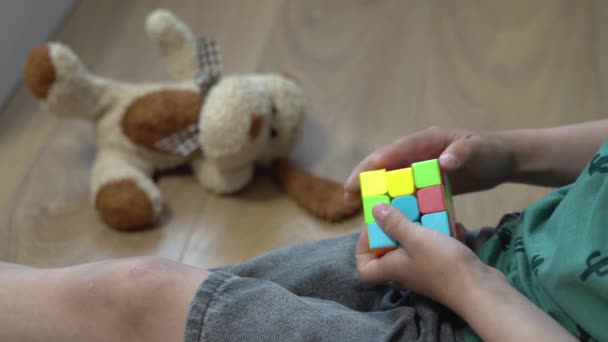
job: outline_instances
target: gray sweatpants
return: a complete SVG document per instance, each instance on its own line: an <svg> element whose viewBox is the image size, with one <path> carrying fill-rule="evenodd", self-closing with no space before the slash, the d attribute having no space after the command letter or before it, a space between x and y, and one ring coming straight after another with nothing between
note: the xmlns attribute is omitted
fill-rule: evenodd
<svg viewBox="0 0 608 342"><path fill-rule="evenodd" d="M215 269L201 285L192 303L186 324L185 342L212 341L463 341L462 329L465 323L441 305L407 291L398 291L385 286L367 287L361 284L355 267L354 252L357 234L338 238L302 244L277 250L253 259L240 265Z"/></svg>

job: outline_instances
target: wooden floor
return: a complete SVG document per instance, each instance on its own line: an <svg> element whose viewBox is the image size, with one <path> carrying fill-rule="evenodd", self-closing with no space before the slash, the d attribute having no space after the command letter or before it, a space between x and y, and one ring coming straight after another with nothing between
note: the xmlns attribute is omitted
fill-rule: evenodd
<svg viewBox="0 0 608 342"><path fill-rule="evenodd" d="M198 33L209 35L221 43L227 72L288 70L300 79L313 107L303 138L293 158L318 173L342 181L356 163L374 149L398 137L432 125L453 126L483 130L549 126L599 118L608 107L608 9L603 1L519 1L491 2L478 0L446 1L307 1L206 1L172 1L169 7ZM108 229L99 222L89 203L88 178L95 151L91 124L50 117L21 86L0 117L0 259L39 266L61 266L107 258L143 255L157 255L205 267L239 262L269 250L294 243L354 232L362 227L360 216L339 224L326 224L306 216L266 178L260 177L244 193L234 197L215 197L202 190L187 172L163 176L158 182L167 202L167 216L157 228L145 232L125 234ZM142 29L145 15L164 1L108 1L81 2L55 36L72 47L94 72L115 78L137 81L168 79L164 66ZM548 191L544 189L507 185L490 192L460 197L455 202L459 220L469 227L494 224L503 212L520 209Z"/></svg>

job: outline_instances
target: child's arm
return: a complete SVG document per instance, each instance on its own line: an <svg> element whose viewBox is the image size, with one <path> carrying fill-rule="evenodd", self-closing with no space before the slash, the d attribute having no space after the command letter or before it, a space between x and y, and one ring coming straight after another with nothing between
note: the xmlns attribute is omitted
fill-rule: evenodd
<svg viewBox="0 0 608 342"><path fill-rule="evenodd" d="M539 129L526 129L501 132L497 134L506 141L513 151L514 165L512 174L508 177L507 181L550 186L559 186L573 182L593 156L604 140L608 138L608 119L553 128Z"/></svg>
<svg viewBox="0 0 608 342"><path fill-rule="evenodd" d="M586 123L545 129L529 129L482 133L459 129L431 128L405 136L371 154L355 167L345 186L347 200L360 201L358 174L363 171L384 168L390 169L407 166L414 162L438 157L442 169L449 173L456 193L474 192L491 188L503 182L516 182L543 185L560 186L573 181L592 157L594 153L608 136L608 119Z"/></svg>
<svg viewBox="0 0 608 342"><path fill-rule="evenodd" d="M370 284L382 284L388 282L398 288L406 288L440 302L461 316L484 341L576 341L571 335L548 315L542 311L511 286L500 272L483 264L470 249L458 241L436 231L423 228L409 221L397 210L390 206L377 205L373 212L377 221L386 233L401 243L403 248L392 251L380 258L376 257L369 249L366 230L361 234L357 247L356 254L357 268L362 280Z"/></svg>
<svg viewBox="0 0 608 342"><path fill-rule="evenodd" d="M472 281L469 289L465 291L460 299L461 303L459 309L454 309L484 341L577 341L574 337L559 324L510 285L505 278L498 275L494 272L479 273L478 278Z"/></svg>

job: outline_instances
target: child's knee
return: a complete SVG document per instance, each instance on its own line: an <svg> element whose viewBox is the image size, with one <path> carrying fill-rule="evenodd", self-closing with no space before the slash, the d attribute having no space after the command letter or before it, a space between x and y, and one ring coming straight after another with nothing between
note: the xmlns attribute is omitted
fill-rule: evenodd
<svg viewBox="0 0 608 342"><path fill-rule="evenodd" d="M90 301L102 300L106 303L120 303L122 307L132 306L134 310L136 306L143 306L167 292L179 287L179 281L188 270L188 267L166 259L155 257L138 257L134 258L107 261L79 266L70 269L66 273L69 291L73 291L73 295L84 301Z"/></svg>
<svg viewBox="0 0 608 342"><path fill-rule="evenodd" d="M172 306L177 305L174 310L185 316L189 303L198 285L208 275L206 271L187 266L165 259L154 257L142 257L136 258L108 261L64 269L65 283L63 294L75 314L92 315L99 315L98 322L106 322L108 330L126 332L116 325L123 325L133 336L141 336L153 332L150 327L156 325L158 317L163 317L163 307L170 311Z"/></svg>

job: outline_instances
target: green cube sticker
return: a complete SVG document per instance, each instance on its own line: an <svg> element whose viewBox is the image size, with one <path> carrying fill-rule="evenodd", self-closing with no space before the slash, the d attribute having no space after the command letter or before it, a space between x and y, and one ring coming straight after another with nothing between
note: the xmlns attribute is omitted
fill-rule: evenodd
<svg viewBox="0 0 608 342"><path fill-rule="evenodd" d="M419 189L442 184L440 171L438 161L437 159L433 159L412 164L412 167L414 175L415 186Z"/></svg>
<svg viewBox="0 0 608 342"><path fill-rule="evenodd" d="M367 224L375 222L375 219L372 213L372 210L374 206L380 203L390 204L390 198L385 195L377 195L373 196L363 197L363 203L365 223Z"/></svg>

